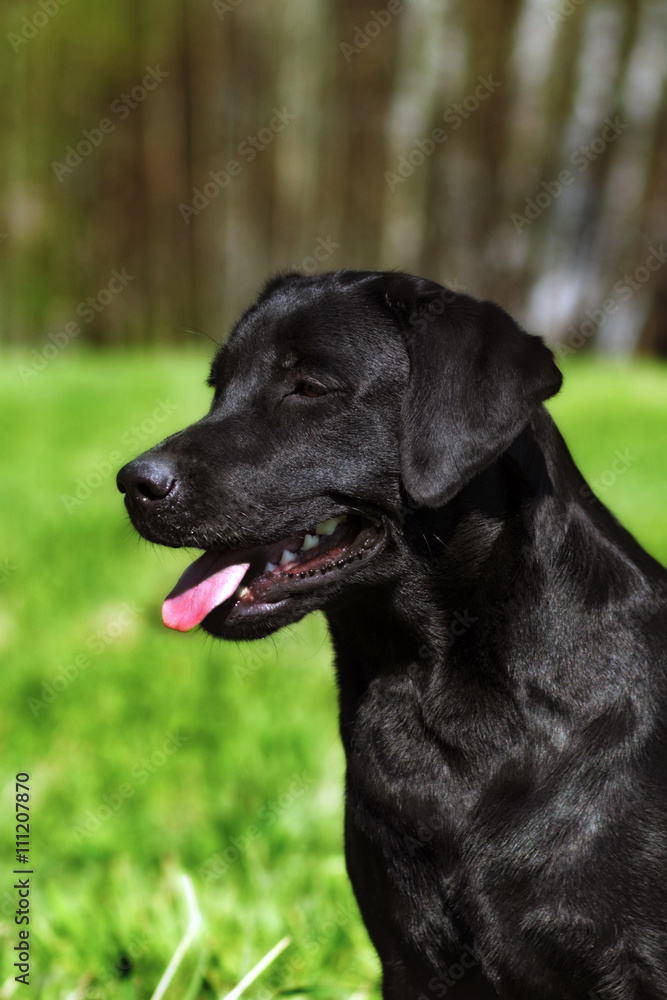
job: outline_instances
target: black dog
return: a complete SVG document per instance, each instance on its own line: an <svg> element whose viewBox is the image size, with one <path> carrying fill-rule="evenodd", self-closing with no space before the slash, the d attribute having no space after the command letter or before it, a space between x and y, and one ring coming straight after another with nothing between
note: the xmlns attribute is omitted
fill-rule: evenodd
<svg viewBox="0 0 667 1000"><path fill-rule="evenodd" d="M549 350L496 306L403 274L347 271L311 277L290 273L270 282L213 361L210 382L215 394L209 415L125 466L117 479L133 523L143 536L160 544L204 549L164 604L164 622L183 631L198 625L219 638L251 640L324 608L335 646L340 695L340 728L347 757L346 848L348 868L365 923L382 961L385 999L420 1000L506 997L515 1000L656 1000L667 997L667 576L590 492L542 402L556 393L562 381Z"/></svg>

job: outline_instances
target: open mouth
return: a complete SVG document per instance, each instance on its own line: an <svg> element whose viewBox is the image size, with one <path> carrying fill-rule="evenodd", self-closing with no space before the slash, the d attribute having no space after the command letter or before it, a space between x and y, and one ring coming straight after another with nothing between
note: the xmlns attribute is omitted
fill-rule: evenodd
<svg viewBox="0 0 667 1000"><path fill-rule="evenodd" d="M280 603L294 596L311 592L349 575L379 552L385 535L380 524L355 515L345 514L320 522L310 531L264 546L260 546L229 554L210 549L189 566L163 604L163 622L167 627L181 631L188 631L201 623L210 613L229 601L228 617L269 615Z"/></svg>

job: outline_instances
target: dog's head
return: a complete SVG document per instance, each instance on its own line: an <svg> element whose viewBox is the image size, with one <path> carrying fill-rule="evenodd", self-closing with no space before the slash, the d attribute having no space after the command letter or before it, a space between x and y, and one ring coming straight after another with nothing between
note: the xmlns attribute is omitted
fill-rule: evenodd
<svg viewBox="0 0 667 1000"><path fill-rule="evenodd" d="M316 276L286 274L270 282L213 360L209 381L215 395L208 415L127 464L117 476L133 526L147 539L164 545L200 548L205 553L188 569L165 602L162 614L167 625L185 631L201 623L207 632L225 638L256 638L297 620L313 609L331 607L355 587L373 585L395 574L406 509L443 507L477 474L496 459L519 434L541 402L558 391L562 380L549 351L538 338L526 334L499 306L450 291L430 281L396 273L346 271Z"/></svg>

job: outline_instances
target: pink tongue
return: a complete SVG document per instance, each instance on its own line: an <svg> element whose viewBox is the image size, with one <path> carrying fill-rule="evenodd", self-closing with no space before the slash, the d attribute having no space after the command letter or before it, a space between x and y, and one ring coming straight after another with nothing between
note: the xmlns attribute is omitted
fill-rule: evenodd
<svg viewBox="0 0 667 1000"><path fill-rule="evenodd" d="M224 565L216 570L226 558L206 552L187 568L172 591L164 601L162 609L163 622L167 627L185 632L197 626L213 608L219 605L232 595L240 583L250 564Z"/></svg>

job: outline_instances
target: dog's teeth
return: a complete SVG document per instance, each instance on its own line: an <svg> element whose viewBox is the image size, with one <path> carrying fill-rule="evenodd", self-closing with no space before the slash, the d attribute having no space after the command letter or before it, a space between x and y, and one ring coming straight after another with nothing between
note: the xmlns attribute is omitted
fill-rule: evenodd
<svg viewBox="0 0 667 1000"><path fill-rule="evenodd" d="M285 549L283 551L279 565L284 565L294 560L296 557L295 553L289 551L289 550Z"/></svg>
<svg viewBox="0 0 667 1000"><path fill-rule="evenodd" d="M331 534L335 531L339 524L343 523L346 519L345 515L329 519L318 523L315 528L317 535L327 536Z"/></svg>
<svg viewBox="0 0 667 1000"><path fill-rule="evenodd" d="M246 586L241 589L239 593L239 597L244 597L250 593L250 589Z"/></svg>
<svg viewBox="0 0 667 1000"><path fill-rule="evenodd" d="M271 561L267 562L264 571L265 573L272 572L276 567Z"/></svg>
<svg viewBox="0 0 667 1000"><path fill-rule="evenodd" d="M320 540L317 534L306 534L303 544L301 548L302 551L307 551L317 546Z"/></svg>

